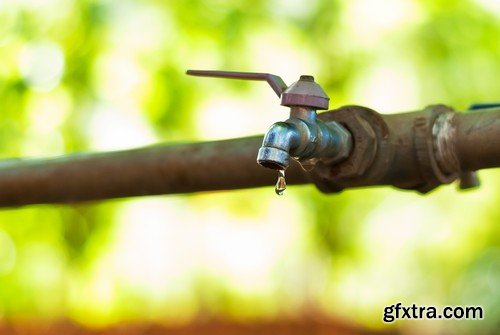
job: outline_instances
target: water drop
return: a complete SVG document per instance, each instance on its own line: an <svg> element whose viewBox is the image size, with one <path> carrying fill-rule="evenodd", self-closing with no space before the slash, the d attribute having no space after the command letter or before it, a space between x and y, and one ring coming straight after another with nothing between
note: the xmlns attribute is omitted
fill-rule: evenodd
<svg viewBox="0 0 500 335"><path fill-rule="evenodd" d="M286 189L285 171L283 170L279 170L278 173L278 178L277 182L275 186L275 191L277 195L283 195Z"/></svg>

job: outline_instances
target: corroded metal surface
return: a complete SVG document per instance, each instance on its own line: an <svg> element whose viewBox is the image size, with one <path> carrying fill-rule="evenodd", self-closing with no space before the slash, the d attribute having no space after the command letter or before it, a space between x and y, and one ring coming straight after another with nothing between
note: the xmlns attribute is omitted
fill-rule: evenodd
<svg viewBox="0 0 500 335"><path fill-rule="evenodd" d="M401 189L417 190L423 193L461 177L464 188L476 185L477 181L469 172L487 168L500 167L500 108L470 113L457 113L444 106L430 106L422 111L389 115L382 115L365 107L348 106L320 114L319 118L326 122L335 121L342 125L353 134L353 147L351 155L342 162L330 164L319 164L309 173L304 172L294 160L287 172L287 184L303 184L313 181L319 189L325 192L338 192L345 188L385 185L391 185ZM146 195L188 193L205 191L228 190L266 186L271 188L277 175L275 171L263 168L256 163L256 156L262 140L262 136L203 143L161 145L118 152L70 155L51 159L13 159L0 162L0 206L15 206L40 203L64 203Z"/></svg>
<svg viewBox="0 0 500 335"><path fill-rule="evenodd" d="M261 136L213 142L156 146L117 152L69 155L64 157L50 159L10 160L0 162L0 206L12 206L41 203L62 203L146 195L186 193L220 190L230 190L262 186L273 185L277 175L275 171L263 168L256 163L255 158L262 140ZM308 181L306 175L296 163L292 162L287 172L287 183L292 184L302 184Z"/></svg>
<svg viewBox="0 0 500 335"><path fill-rule="evenodd" d="M448 184L461 177L461 188L469 188L477 185L478 179L470 173L483 168L500 167L500 108L471 113L458 113L443 105L436 105L417 112L387 115L383 115L362 106L347 106L320 115L325 120L334 120L344 125L353 135L354 145L352 155L341 164L317 166L312 176L316 185L324 192L338 192L345 188L385 185L390 185L403 189L417 190L422 193L426 193L443 184Z"/></svg>
<svg viewBox="0 0 500 335"><path fill-rule="evenodd" d="M455 146L457 151L458 159L460 163L460 168L465 171L473 171L487 168L500 167L500 108L478 111L478 112L467 113L455 118L455 125L457 133Z"/></svg>

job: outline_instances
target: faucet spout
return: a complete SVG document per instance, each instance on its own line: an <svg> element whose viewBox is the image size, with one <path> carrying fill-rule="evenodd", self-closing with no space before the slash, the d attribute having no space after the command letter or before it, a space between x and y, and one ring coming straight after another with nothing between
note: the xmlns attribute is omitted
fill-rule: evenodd
<svg viewBox="0 0 500 335"><path fill-rule="evenodd" d="M295 124L287 122L278 122L273 124L265 135L262 145L258 152L257 162L264 167L276 170L284 170L289 166L290 152L300 144L300 132Z"/></svg>
<svg viewBox="0 0 500 335"><path fill-rule="evenodd" d="M336 163L347 158L352 148L352 138L350 133L341 125L334 121L324 122L316 118L316 111L298 107L292 107L291 112L291 117L284 122L278 122L272 125L264 137L263 143L258 153L257 162L264 167L276 170L284 170L289 166L290 155L300 163L303 169L307 171L311 169L320 161L330 164Z"/></svg>

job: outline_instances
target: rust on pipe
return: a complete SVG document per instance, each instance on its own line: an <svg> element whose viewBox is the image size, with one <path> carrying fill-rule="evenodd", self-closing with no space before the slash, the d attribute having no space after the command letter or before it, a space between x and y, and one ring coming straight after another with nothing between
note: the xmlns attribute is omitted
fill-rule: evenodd
<svg viewBox="0 0 500 335"><path fill-rule="evenodd" d="M480 169L491 168L500 166L500 108L494 109L463 114L455 118L456 136L456 152L462 171L474 171Z"/></svg>
<svg viewBox="0 0 500 335"><path fill-rule="evenodd" d="M0 207L34 204L55 203L66 203L135 196L186 193L203 191L230 190L264 186L273 187L278 172L262 168L256 161L256 155L262 141L262 136L201 143L160 145L130 150L104 153L78 154L49 159L12 159L0 162ZM287 183L292 184L303 184L309 181L298 164L293 163L287 171Z"/></svg>
<svg viewBox="0 0 500 335"><path fill-rule="evenodd" d="M469 113L458 113L443 105L434 105L421 111L389 115L383 115L365 107L357 106L347 106L317 115L324 121L338 121L351 133L353 140L353 150L347 159L337 164L317 165L311 172L305 173L296 162L292 160L287 173L287 183L292 184L304 184L313 181L322 192L338 192L345 188L387 185L426 193L441 185L450 183L459 178L465 189L476 184L471 171L500 166L500 108ZM272 187L276 181L278 172L259 166L256 161L257 152L262 142L262 136L201 143L160 145L130 150L104 153L78 154L49 159L15 159L0 161L0 207L50 203L67 203L146 195L189 193L205 191L230 190L265 186Z"/></svg>
<svg viewBox="0 0 500 335"><path fill-rule="evenodd" d="M387 115L383 115L362 106L346 106L319 115L325 120L333 120L345 125L351 131L354 141L354 150L347 160L336 165L319 166L313 172L313 180L324 193L339 192L346 188L386 185L391 185L401 189L408 189L426 193L441 185L450 183L460 177L462 188L469 188L477 185L476 176L472 175L473 171L487 168L500 167L500 108L464 113L458 113L443 105L435 105L415 112Z"/></svg>

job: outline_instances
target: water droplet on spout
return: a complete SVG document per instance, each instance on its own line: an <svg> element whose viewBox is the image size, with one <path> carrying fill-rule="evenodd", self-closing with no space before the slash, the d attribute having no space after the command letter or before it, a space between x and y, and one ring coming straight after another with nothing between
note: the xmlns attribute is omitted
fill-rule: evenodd
<svg viewBox="0 0 500 335"><path fill-rule="evenodd" d="M283 195L286 189L285 171L283 170L279 170L278 173L278 179L275 186L275 191L277 195Z"/></svg>

